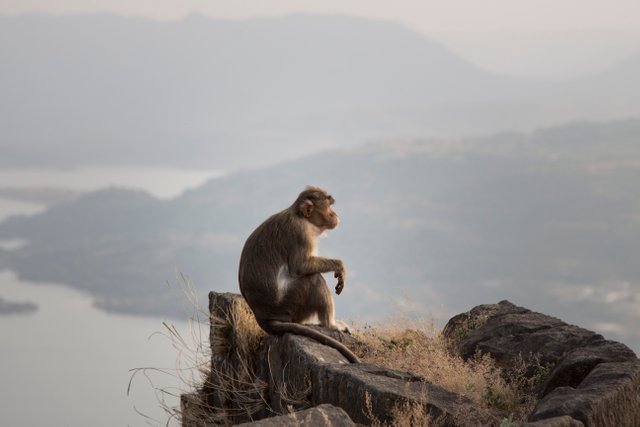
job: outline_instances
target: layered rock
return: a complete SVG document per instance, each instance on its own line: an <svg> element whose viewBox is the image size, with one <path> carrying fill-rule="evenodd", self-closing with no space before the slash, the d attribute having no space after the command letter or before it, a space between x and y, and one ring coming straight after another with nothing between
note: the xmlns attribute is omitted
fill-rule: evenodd
<svg viewBox="0 0 640 427"><path fill-rule="evenodd" d="M526 425L547 426L582 425L589 426L640 426L640 362L632 350L623 344L605 339L597 333L563 322L559 319L516 306L506 300L497 304L477 306L468 312L456 316L449 321L443 332L452 341L454 349L464 358L472 357L476 352L489 353L503 369L510 369L522 358L529 366L530 375L539 374L542 367L545 373L538 403L529 419L533 423Z"/></svg>
<svg viewBox="0 0 640 427"><path fill-rule="evenodd" d="M210 293L212 360L211 373L202 390L182 397L183 425L190 426L251 422L257 425L292 425L296 424L331 425L371 424L372 420L390 424L394 410L403 405L416 408L436 426L500 425L500 420L475 407L469 399L448 391L413 374L391 370L365 363L351 364L336 350L304 337L287 334L280 336L263 336L241 295ZM622 344L604 339L601 335L563 322L557 319L503 301L497 304L479 306L450 320L442 333L449 339L452 350L467 359L479 353L489 353L506 372L524 361L528 375L540 377L540 398L525 426L538 427L610 426L640 426L640 362L632 351ZM352 348L357 344L352 337L335 331L323 330Z"/></svg>

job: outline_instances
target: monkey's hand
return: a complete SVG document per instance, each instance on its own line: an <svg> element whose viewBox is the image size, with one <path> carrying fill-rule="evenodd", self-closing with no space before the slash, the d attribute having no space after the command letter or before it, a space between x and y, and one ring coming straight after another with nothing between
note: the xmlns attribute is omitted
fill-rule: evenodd
<svg viewBox="0 0 640 427"><path fill-rule="evenodd" d="M344 281L346 273L345 272L344 268L343 268L338 271L335 272L334 277L338 279L338 282L335 288L336 294L338 294L339 295L342 291L344 287Z"/></svg>

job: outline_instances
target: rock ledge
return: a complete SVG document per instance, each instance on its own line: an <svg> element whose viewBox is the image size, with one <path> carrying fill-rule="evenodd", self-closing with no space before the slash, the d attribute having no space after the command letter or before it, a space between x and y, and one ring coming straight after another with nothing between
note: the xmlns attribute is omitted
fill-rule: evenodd
<svg viewBox="0 0 640 427"><path fill-rule="evenodd" d="M181 397L183 425L190 427L229 423L251 425L336 425L371 424L371 415L383 423L389 423L393 406L407 403L416 405L432 418L432 425L445 426L468 425L500 425L500 420L476 409L470 400L410 374L367 364L349 364L339 352L307 338L288 334L281 336L258 336L251 345L237 332L253 320L251 328L258 329L241 295L213 293L209 295L211 316L212 372L202 390ZM590 426L640 426L640 361L628 347L616 342L605 340L602 336L554 318L503 301L497 304L479 306L450 320L443 332L450 340L453 349L466 359L477 352L490 353L502 369L508 369L520 358L531 364L531 370L542 364L548 368L548 375L541 389L540 399L525 426L549 427ZM354 344L348 335L331 333L348 346Z"/></svg>

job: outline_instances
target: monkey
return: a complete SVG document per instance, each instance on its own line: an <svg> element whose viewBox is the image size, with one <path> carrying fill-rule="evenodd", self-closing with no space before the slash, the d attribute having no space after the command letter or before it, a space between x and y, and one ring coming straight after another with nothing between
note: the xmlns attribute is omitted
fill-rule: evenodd
<svg viewBox="0 0 640 427"><path fill-rule="evenodd" d="M265 332L276 335L291 333L306 336L338 350L352 363L359 363L359 358L340 342L310 327L303 325L317 315L321 326L347 331L346 324L335 320L333 299L322 273L334 272L337 283L335 287L336 294L340 294L344 288L346 271L342 260L317 257L317 240L320 235L337 227L340 221L332 206L335 202L334 198L325 191L317 187L307 186L291 206L271 216L255 229L245 242L241 255L238 274L241 293L252 310L259 325Z"/></svg>

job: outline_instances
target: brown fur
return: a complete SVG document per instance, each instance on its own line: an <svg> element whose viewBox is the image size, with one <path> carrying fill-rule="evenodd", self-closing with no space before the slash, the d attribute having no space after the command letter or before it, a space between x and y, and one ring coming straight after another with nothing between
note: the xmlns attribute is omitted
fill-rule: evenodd
<svg viewBox="0 0 640 427"><path fill-rule="evenodd" d="M335 293L340 293L344 286L345 269L342 260L323 258L315 255L317 237L321 233L335 228L339 222L337 214L330 208L335 199L318 187L307 187L290 207L268 218L248 237L242 252L239 269L240 290L255 315L259 325L268 333L279 334L288 332L308 336L337 349L352 362L357 362L358 358L341 343L315 330L300 324L317 315L322 327L337 328L332 297L321 273L334 272L338 282Z"/></svg>

